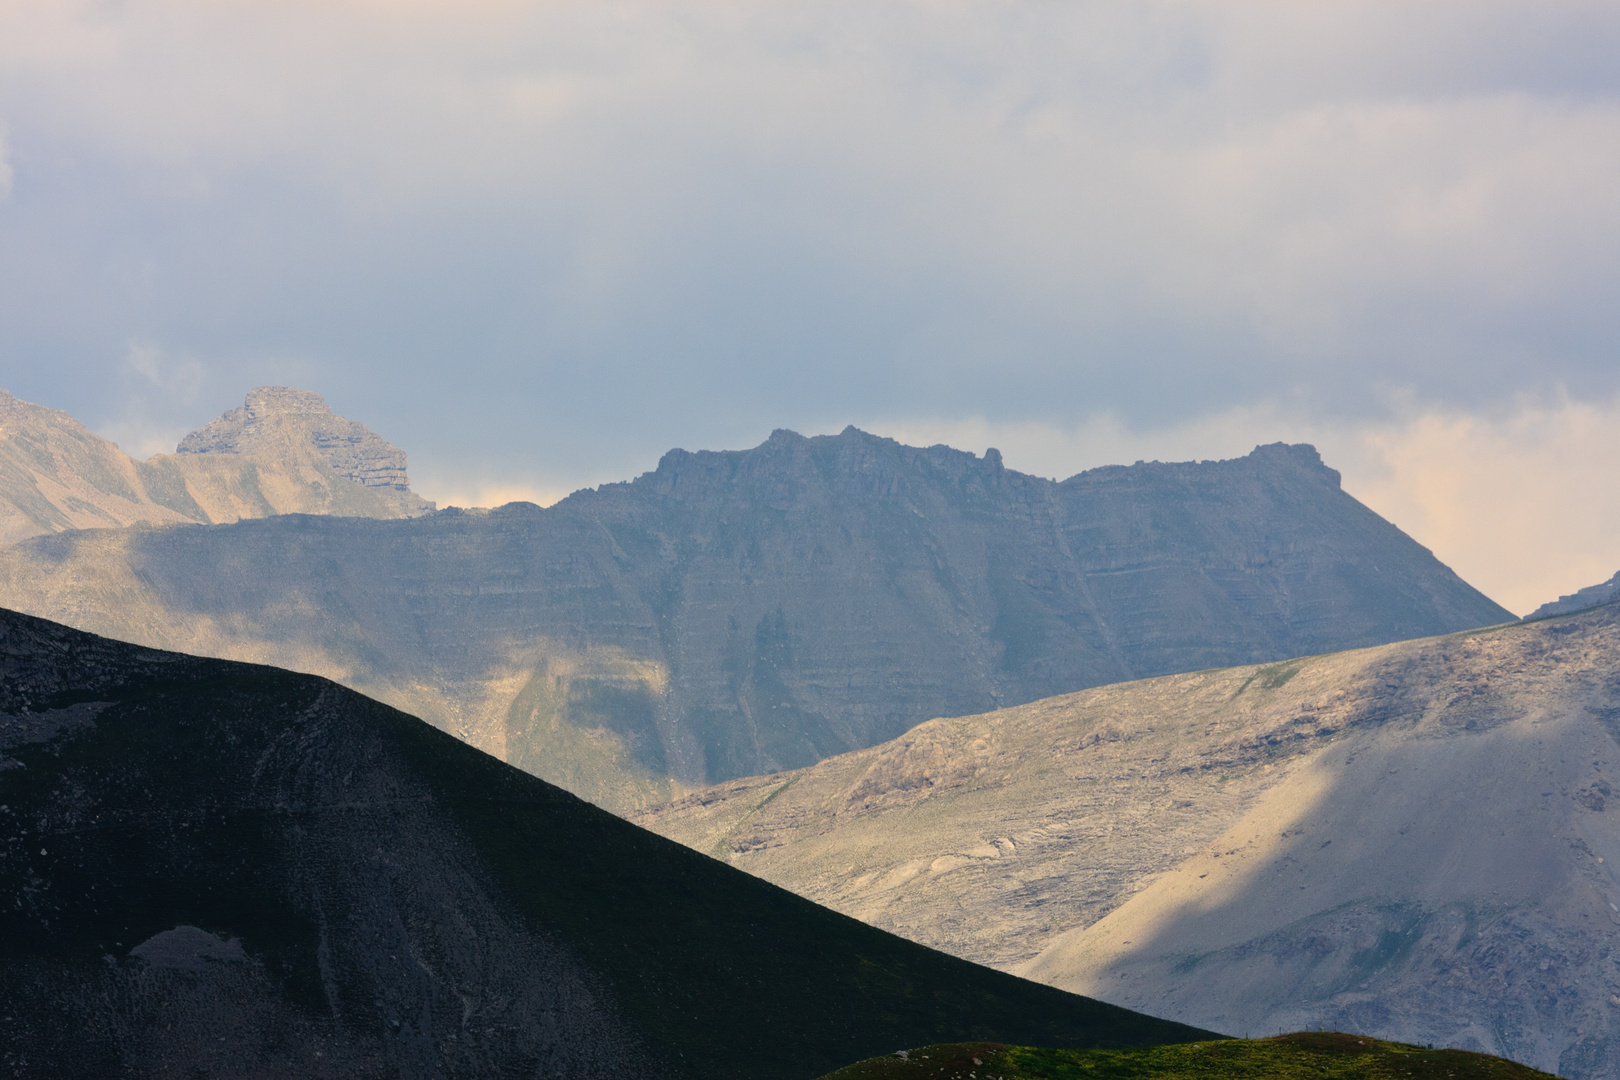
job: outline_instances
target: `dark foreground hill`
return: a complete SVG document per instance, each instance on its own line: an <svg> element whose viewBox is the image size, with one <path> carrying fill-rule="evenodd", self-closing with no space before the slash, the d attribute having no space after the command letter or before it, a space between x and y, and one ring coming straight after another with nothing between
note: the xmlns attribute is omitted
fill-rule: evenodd
<svg viewBox="0 0 1620 1080"><path fill-rule="evenodd" d="M851 429L836 437L803 438L787 431L746 452L667 454L653 474L574 495L548 510L527 504L393 522L292 516L220 527L123 530L46 537L0 555L0 604L129 641L322 673L419 715L504 759L613 808L660 801L682 786L800 766L892 738L929 717L968 714L1131 678L1310 654L1503 622L1513 618L1344 491L1310 446L1267 445L1238 460L1100 468L1059 483L1003 469L999 455L907 447Z"/></svg>
<svg viewBox="0 0 1620 1080"><path fill-rule="evenodd" d="M1205 1034L962 962L880 932L639 829L405 715L314 676L146 650L0 611L0 1070L22 1077L806 1077L895 1047L963 1037L1062 1045L1128 1045L1173 1041Z"/></svg>

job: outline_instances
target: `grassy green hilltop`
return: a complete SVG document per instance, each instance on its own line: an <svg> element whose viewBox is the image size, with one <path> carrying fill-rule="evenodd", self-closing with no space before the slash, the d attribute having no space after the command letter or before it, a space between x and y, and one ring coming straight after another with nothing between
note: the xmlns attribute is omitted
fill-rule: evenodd
<svg viewBox="0 0 1620 1080"><path fill-rule="evenodd" d="M1505 1059L1461 1050L1427 1048L1340 1033L1304 1032L1265 1039L1226 1039L1197 1043L1123 1049L1050 1049L982 1043L941 1044L865 1060L829 1074L821 1080L1127 1080L1530 1080L1551 1075Z"/></svg>

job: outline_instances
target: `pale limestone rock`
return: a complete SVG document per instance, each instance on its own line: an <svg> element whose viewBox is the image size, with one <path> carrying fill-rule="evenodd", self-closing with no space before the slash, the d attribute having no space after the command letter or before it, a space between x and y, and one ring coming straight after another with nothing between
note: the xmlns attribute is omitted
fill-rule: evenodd
<svg viewBox="0 0 1620 1080"><path fill-rule="evenodd" d="M1097 468L1059 483L1007 469L995 455L909 446L852 429L812 439L781 430L751 451L669 453L645 476L576 493L545 510L528 503L391 522L292 516L225 527L40 539L0 557L0 602L127 640L316 671L421 715L482 749L615 810L664 801L679 788L802 765L893 738L930 717L969 714L1120 680L1385 642L1512 619L1403 533L1348 495L1312 447L1271 445L1230 461ZM217 453L175 455L192 461L232 460Z"/></svg>
<svg viewBox="0 0 1620 1080"><path fill-rule="evenodd" d="M176 454L236 454L275 458L286 457L313 449L339 474L364 487L409 492L405 453L357 422L334 414L320 395L294 388L265 386L250 390L243 405L183 438Z"/></svg>
<svg viewBox="0 0 1620 1080"><path fill-rule="evenodd" d="M250 393L247 405L186 438L179 453L138 462L64 412L43 408L0 390L0 545L67 530L148 524L221 523L285 513L325 514L384 518L419 515L434 507L408 490L404 454L358 423L333 415L318 395L286 388L261 388Z"/></svg>
<svg viewBox="0 0 1620 1080"><path fill-rule="evenodd" d="M1215 670L1105 687L977 716L929 721L896 740L788 773L730 781L632 816L632 820L817 901L932 946L1118 1004L1239 1035L1318 1027L1499 1053L1566 1076L1596 1077L1620 1074L1620 877L1620 604L1570 616L1255 667Z"/></svg>

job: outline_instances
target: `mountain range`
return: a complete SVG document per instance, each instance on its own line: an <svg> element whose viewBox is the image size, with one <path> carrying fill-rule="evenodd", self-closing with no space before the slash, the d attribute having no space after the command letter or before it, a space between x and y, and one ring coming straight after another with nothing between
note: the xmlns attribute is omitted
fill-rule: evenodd
<svg viewBox="0 0 1620 1080"><path fill-rule="evenodd" d="M175 454L136 460L65 413L26 402L0 390L0 545L72 529L126 526L131 524L218 523L295 512L391 518L429 512L434 505L410 493L405 454L356 422L334 415L317 394L284 387L259 387L248 394L244 405L183 439Z"/></svg>
<svg viewBox="0 0 1620 1080"><path fill-rule="evenodd" d="M906 446L855 429L811 439L781 430L750 451L667 453L653 472L540 506L438 511L410 491L404 453L303 390L264 386L168 454L137 462L64 415L0 395L0 602L58 622L0 611L0 1058L21 1075L813 1076L867 1055L946 1039L1116 1047L1319 1025L1499 1053L1586 1080L1620 1069L1616 796L1620 623L1614 581L1562 598L1519 623L1347 492L1312 447L1274 444L1235 460L1107 467L1055 482L1005 469L999 454Z"/></svg>
<svg viewBox="0 0 1620 1080"><path fill-rule="evenodd" d="M0 1062L8 1075L42 1077L308 1077L807 1078L895 1048L968 1038L1053 1045L1129 1046L1213 1037L938 954L818 906L627 823L407 716L315 676L147 650L0 610L0 908Z"/></svg>
<svg viewBox="0 0 1620 1080"><path fill-rule="evenodd" d="M637 822L815 900L930 945L1079 992L1205 1027L1258 1034L1317 1027L1502 1054L1569 1077L1596 1078L1620 1071L1620 629L1620 603L1537 621L1266 665L1218 669L1108 686L976 716L931 720L891 742L777 775L735 780L631 816Z"/></svg>
<svg viewBox="0 0 1620 1080"><path fill-rule="evenodd" d="M95 632L156 647L261 662L326 675L422 717L509 762L616 810L655 803L707 782L795 767L891 739L930 717L969 714L1126 679L1349 648L1502 622L1513 617L1347 493L1311 447L1273 444L1231 461L1105 467L1056 482L1005 469L998 453L910 447L852 429L812 439L781 430L752 451L671 453L639 479L578 492L547 510L528 503L394 520L289 515L216 526L81 531L37 538L0 553L0 603ZM249 446L209 427L187 441L218 448Z"/></svg>

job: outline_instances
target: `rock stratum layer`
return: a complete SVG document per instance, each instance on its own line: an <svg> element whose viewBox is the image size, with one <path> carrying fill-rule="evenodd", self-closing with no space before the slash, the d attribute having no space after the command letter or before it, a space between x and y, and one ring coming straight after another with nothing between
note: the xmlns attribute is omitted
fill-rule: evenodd
<svg viewBox="0 0 1620 1080"><path fill-rule="evenodd" d="M426 513L434 507L408 490L404 454L356 422L333 415L318 394L264 386L249 393L246 405L187 437L176 454L137 461L65 413L29 403L0 390L0 545L66 530L147 524L220 523L287 513L330 514L390 518Z"/></svg>
<svg viewBox="0 0 1620 1080"><path fill-rule="evenodd" d="M965 1038L1067 1045L1137 1045L1188 1040L1209 1034L1108 1006L938 954L827 910L635 827L394 710L321 679L267 668L153 652L0 610L0 923L0 1062L11 1077L304 1077L805 1078L894 1047Z"/></svg>
<svg viewBox="0 0 1620 1080"><path fill-rule="evenodd" d="M1240 1035L1319 1027L1501 1054L1568 1077L1620 1074L1620 744L1620 604L1557 619L1274 664L1186 674L1084 691L980 716L928 721L898 740L797 771L730 782L634 816L633 820L822 903L941 949L1135 1008Z"/></svg>
<svg viewBox="0 0 1620 1080"><path fill-rule="evenodd" d="M312 448L336 473L363 487L409 494L405 453L377 436L362 424L333 414L320 395L288 387L260 387L249 392L243 405L182 439L176 454L227 454L282 459L298 456ZM411 508L420 511L433 508L429 505Z"/></svg>
<svg viewBox="0 0 1620 1080"><path fill-rule="evenodd" d="M892 738L931 716L966 714L1122 679L1378 643L1511 619L1416 543L1348 495L1311 447L1271 445L1235 461L1100 468L1058 483L1003 469L1000 460L939 447L916 449L854 430L812 440L781 431L750 452L668 453L654 473L573 495L547 510L529 504L395 521L286 517L216 527L61 534L0 552L0 602L85 629L157 647L263 662L326 675L425 718L506 760L612 808L664 801L680 786L793 767Z"/></svg>

